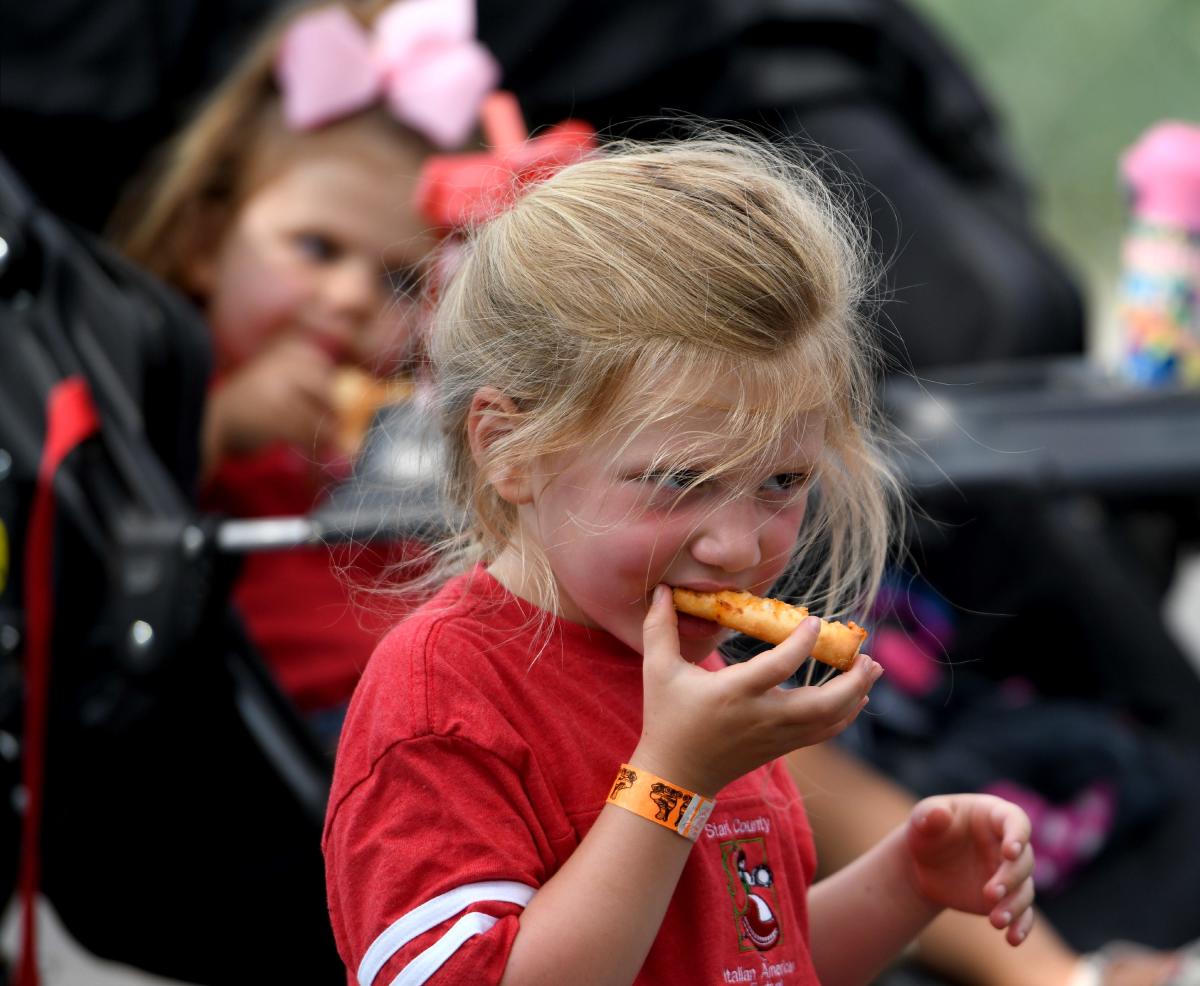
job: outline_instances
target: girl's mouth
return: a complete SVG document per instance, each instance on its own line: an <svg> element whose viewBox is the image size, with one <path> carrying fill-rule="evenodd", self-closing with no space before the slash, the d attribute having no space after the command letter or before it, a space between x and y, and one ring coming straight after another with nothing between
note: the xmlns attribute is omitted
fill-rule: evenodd
<svg viewBox="0 0 1200 986"><path fill-rule="evenodd" d="M317 330L310 330L305 333L308 340L318 348L324 351L334 364L339 364L349 359L351 354L349 345L345 340L325 332Z"/></svg>

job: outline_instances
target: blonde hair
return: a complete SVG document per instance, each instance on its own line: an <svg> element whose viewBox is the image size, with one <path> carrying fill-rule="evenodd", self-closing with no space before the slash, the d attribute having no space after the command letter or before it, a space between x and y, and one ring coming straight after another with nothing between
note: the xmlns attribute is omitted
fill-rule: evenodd
<svg viewBox="0 0 1200 986"><path fill-rule="evenodd" d="M348 131L367 131L387 134L424 154L432 150L425 140L396 121L382 106L374 106L313 131L293 132L284 122L274 68L283 35L299 16L327 7L342 6L366 27L387 7L385 0L362 0L333 4L326 2L291 5L269 24L224 81L203 104L194 118L161 152L147 173L132 185L118 206L110 235L129 257L171 284L187 289L187 263L197 252L214 248L243 203L291 161L322 143L339 140Z"/></svg>
<svg viewBox="0 0 1200 986"><path fill-rule="evenodd" d="M889 547L897 486L882 454L875 401L874 352L867 308L872 280L861 218L800 160L763 142L733 137L705 137L654 145L621 144L567 168L523 196L512 209L473 232L460 268L435 310L430 346L435 380L435 413L444 443L446 496L465 519L458 537L444 547L438 577L494 557L515 541L516 511L488 483L489 470L519 469L542 456L576 450L617 429L672 417L689 398L681 389L700 380L730 379L726 435L734 439L727 461L707 469L697 482L754 470L769 461L785 425L814 410L826 416L825 448L819 465L818 492L796 548L806 574L805 599L831 613L860 608L875 594ZM473 396L482 387L495 387L515 403L511 432L488 448L486 462L477 465L467 442L467 423ZM550 598L554 583L543 558L526 558Z"/></svg>

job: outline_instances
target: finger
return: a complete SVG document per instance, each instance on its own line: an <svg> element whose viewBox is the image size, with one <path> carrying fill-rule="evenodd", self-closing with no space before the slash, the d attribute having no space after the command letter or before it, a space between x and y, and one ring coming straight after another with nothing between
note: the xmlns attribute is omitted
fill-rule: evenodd
<svg viewBox="0 0 1200 986"><path fill-rule="evenodd" d="M950 799L940 796L922 799L914 808L911 815L913 828L920 837L926 839L936 839L945 833L953 822L954 813Z"/></svg>
<svg viewBox="0 0 1200 986"><path fill-rule="evenodd" d="M852 679L856 675L861 675L865 677L867 684L867 690L884 674L884 667L865 653L860 653L855 656L854 662L849 670L840 675L835 677L828 683L820 687L827 688L833 684L848 678Z"/></svg>
<svg viewBox="0 0 1200 986"><path fill-rule="evenodd" d="M1032 879L1027 879L1017 886L1013 893L1008 896L994 907L988 917L995 928L1002 929L1011 926L1032 908L1035 893Z"/></svg>
<svg viewBox="0 0 1200 986"><path fill-rule="evenodd" d="M809 656L819 635L820 621L818 617L811 616L804 619L783 642L754 656L749 660L735 667L746 688L751 692L760 693L780 685L791 677Z"/></svg>
<svg viewBox="0 0 1200 986"><path fill-rule="evenodd" d="M1017 946L1026 940L1031 930L1036 917L1034 909L1030 908L1013 923L1006 934L1006 939L1012 946Z"/></svg>
<svg viewBox="0 0 1200 986"><path fill-rule="evenodd" d="M643 624L643 655L646 663L657 663L674 659L681 659L677 616L671 598L670 587L660 584L655 587Z"/></svg>
<svg viewBox="0 0 1200 986"><path fill-rule="evenodd" d="M320 401L301 391L294 391L284 405L278 420L279 429L290 443L303 448L319 447L330 442L336 430L336 420L330 409Z"/></svg>
<svg viewBox="0 0 1200 986"><path fill-rule="evenodd" d="M860 658L860 662L849 672L835 678L821 686L791 689L787 694L790 700L795 703L794 710L797 717L810 720L815 717L830 720L852 720L860 713L867 703L869 692L883 672L882 667L870 660Z"/></svg>
<svg viewBox="0 0 1200 986"><path fill-rule="evenodd" d="M1031 832L1031 824L1027 815L1022 809L1010 802L1000 799L990 814L993 831L1000 842L1002 854L1006 859L1013 860L1018 858L1029 843Z"/></svg>
<svg viewBox="0 0 1200 986"><path fill-rule="evenodd" d="M781 726L798 728L808 732L825 725L835 732L839 732L854 719L864 706L872 680L871 674L853 676L847 675L837 681L820 687L804 687L788 689L768 689L770 701L777 714Z"/></svg>
<svg viewBox="0 0 1200 986"><path fill-rule="evenodd" d="M307 400L326 409L332 409L334 394L335 367L326 354L317 351L315 359L305 359L294 364L290 369L292 387Z"/></svg>
<svg viewBox="0 0 1200 986"><path fill-rule="evenodd" d="M817 738L807 741L811 743L822 742L835 737L842 733L851 725L866 707L869 701L868 696L863 696L852 712L827 729L824 733Z"/></svg>
<svg viewBox="0 0 1200 986"><path fill-rule="evenodd" d="M336 416L332 413L323 413L318 418L316 427L315 448L320 448L348 451L342 447L344 441L339 423Z"/></svg>
<svg viewBox="0 0 1200 986"><path fill-rule="evenodd" d="M988 893L994 900L1000 900L1006 896L1009 888L1015 887L1026 881L1031 879L1034 869L1034 854L1031 846L1027 844L1016 860L1007 861L1000 866L992 879L988 883Z"/></svg>

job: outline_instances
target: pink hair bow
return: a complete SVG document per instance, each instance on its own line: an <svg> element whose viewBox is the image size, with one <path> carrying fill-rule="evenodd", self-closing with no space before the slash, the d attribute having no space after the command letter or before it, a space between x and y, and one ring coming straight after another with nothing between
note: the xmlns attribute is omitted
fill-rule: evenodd
<svg viewBox="0 0 1200 986"><path fill-rule="evenodd" d="M497 85L501 71L494 57L475 38L475 0L400 0L381 13L370 35L343 7L335 6L301 16L285 33L276 62L276 76L282 92L285 121L294 130L310 130L363 109L383 97L395 117L445 150L462 145L477 122L482 101Z"/></svg>

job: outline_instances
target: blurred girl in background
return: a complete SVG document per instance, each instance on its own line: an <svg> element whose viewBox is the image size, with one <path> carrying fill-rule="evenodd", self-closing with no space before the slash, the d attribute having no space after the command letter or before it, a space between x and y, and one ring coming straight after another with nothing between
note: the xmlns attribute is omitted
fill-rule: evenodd
<svg viewBox="0 0 1200 986"><path fill-rule="evenodd" d="M302 7L273 24L171 146L155 177L129 201L119 239L128 254L193 299L206 315L213 334L217 371L203 421L204 507L238 518L307 514L348 467L346 449L339 447L334 391L338 368L349 365L380 373L393 370L412 338L419 313L415 290L439 235L418 209L418 185L423 165L434 153L461 148L475 135L483 102L498 80L499 66L475 38L472 0L406 0L402 2ZM249 554L234 595L251 635L283 687L301 711L336 723L376 639L377 627L355 610L335 552L324 546ZM365 577L377 573L383 559L362 551L353 560Z"/></svg>

